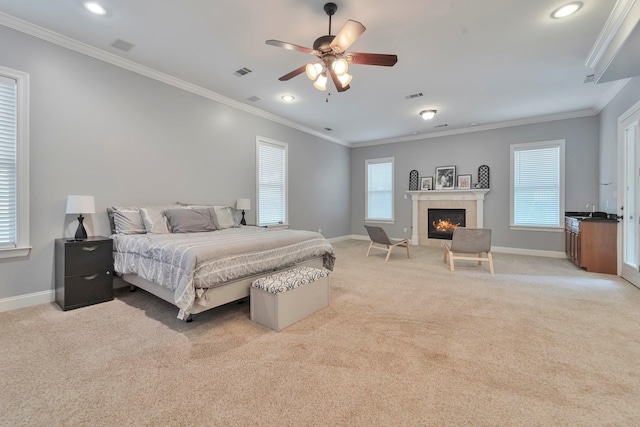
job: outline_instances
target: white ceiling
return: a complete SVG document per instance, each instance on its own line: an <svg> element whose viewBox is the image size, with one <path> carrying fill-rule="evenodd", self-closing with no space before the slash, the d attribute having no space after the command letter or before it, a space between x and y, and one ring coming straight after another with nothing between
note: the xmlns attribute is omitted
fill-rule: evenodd
<svg viewBox="0 0 640 427"><path fill-rule="evenodd" d="M368 28L348 51L398 54L398 63L393 67L352 65L349 71L354 77L349 91L329 95L315 89L304 74L282 83L277 79L314 58L310 55L266 45L264 40L275 39L309 47L317 37L328 33L328 18L323 9L325 0L179 0L99 0L110 11L107 17L94 16L82 7L82 0L0 0L0 11L52 31L293 122L336 141L355 146L369 141L415 139L430 133L469 128L472 122L479 127L552 115L595 114L615 89L615 82L599 84L584 83L585 77L593 72L584 64L615 4L615 0L582 0L584 5L578 13L560 21L549 18L552 11L570 0L379 0L374 3L361 0L336 0L338 9L332 20L332 34L337 33L347 19L357 20ZM126 53L110 46L118 38L136 45ZM424 109L438 109L435 119L423 122L417 114ZM242 77L234 76L234 71L245 66L254 72ZM284 103L280 98L287 93L297 97L293 103ZM412 100L405 96L420 92L425 95ZM256 102L247 100L254 95L264 99Z"/></svg>

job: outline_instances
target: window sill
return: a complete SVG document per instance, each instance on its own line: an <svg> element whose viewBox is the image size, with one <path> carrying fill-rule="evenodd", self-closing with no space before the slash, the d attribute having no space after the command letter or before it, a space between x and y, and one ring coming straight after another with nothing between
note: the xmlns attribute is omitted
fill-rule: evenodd
<svg viewBox="0 0 640 427"><path fill-rule="evenodd" d="M32 247L28 246L27 247L11 248L0 248L0 259L15 258L19 258L28 256Z"/></svg>
<svg viewBox="0 0 640 427"><path fill-rule="evenodd" d="M365 219L365 223L376 223L391 224L395 224L395 220L391 220L373 219Z"/></svg>

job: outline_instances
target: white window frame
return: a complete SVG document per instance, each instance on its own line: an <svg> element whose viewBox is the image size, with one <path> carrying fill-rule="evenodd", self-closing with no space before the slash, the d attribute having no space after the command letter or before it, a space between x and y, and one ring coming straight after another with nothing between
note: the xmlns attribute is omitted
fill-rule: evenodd
<svg viewBox="0 0 640 427"><path fill-rule="evenodd" d="M8 247L0 248L0 259L9 258L24 257L28 255L31 248L29 236L29 74L24 72L0 66L0 76L17 81L17 125L16 194L16 239L14 247Z"/></svg>
<svg viewBox="0 0 640 427"><path fill-rule="evenodd" d="M544 141L515 144L510 145L510 229L515 230L550 231L553 232L564 232L565 190L565 139L559 140ZM520 151L549 148L554 148L559 147L559 185L558 224L555 226L542 225L538 226L530 226L516 225L514 218L515 214L514 181L514 160L516 151Z"/></svg>
<svg viewBox="0 0 640 427"><path fill-rule="evenodd" d="M395 224L395 157L388 157L386 158L369 159L365 160L365 222L374 223L382 223ZM374 164L379 164L382 163L391 163L391 219L371 218L369 215L368 209L369 189L369 165Z"/></svg>
<svg viewBox="0 0 640 427"><path fill-rule="evenodd" d="M288 144L283 142L278 141L259 136L256 136L256 221L258 226L288 226L288 203L289 199L288 192ZM284 218L282 223L260 223L260 181L259 173L260 157L259 148L261 144L276 146L282 148L284 151L284 196L285 200L284 207Z"/></svg>

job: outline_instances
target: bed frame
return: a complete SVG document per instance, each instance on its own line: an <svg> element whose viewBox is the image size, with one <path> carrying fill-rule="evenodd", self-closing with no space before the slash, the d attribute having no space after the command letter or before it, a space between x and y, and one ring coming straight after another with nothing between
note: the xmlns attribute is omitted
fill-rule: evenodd
<svg viewBox="0 0 640 427"><path fill-rule="evenodd" d="M321 256L309 260L277 269L270 270L265 272L225 283L216 287L206 290L205 295L200 300L206 302L206 306L198 303L198 299L194 304L189 315L185 319L187 323L193 321L193 315L249 296L252 282L257 279L267 276L276 272L284 271L301 266L308 266L318 268L323 268L323 257ZM140 288L174 305L174 292L155 283L142 278L135 274L123 274L122 279L131 285L131 291Z"/></svg>

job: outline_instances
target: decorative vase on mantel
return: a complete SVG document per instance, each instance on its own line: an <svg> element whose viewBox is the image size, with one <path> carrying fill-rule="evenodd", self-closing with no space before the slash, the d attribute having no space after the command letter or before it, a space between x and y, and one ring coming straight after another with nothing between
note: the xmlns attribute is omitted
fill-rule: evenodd
<svg viewBox="0 0 640 427"><path fill-rule="evenodd" d="M477 188L489 189L490 181L490 171L489 166L485 165L481 165L478 169L478 183Z"/></svg>
<svg viewBox="0 0 640 427"><path fill-rule="evenodd" d="M412 170L411 172L410 170L409 183L409 191L417 191L419 188L418 184L419 174L417 170Z"/></svg>

